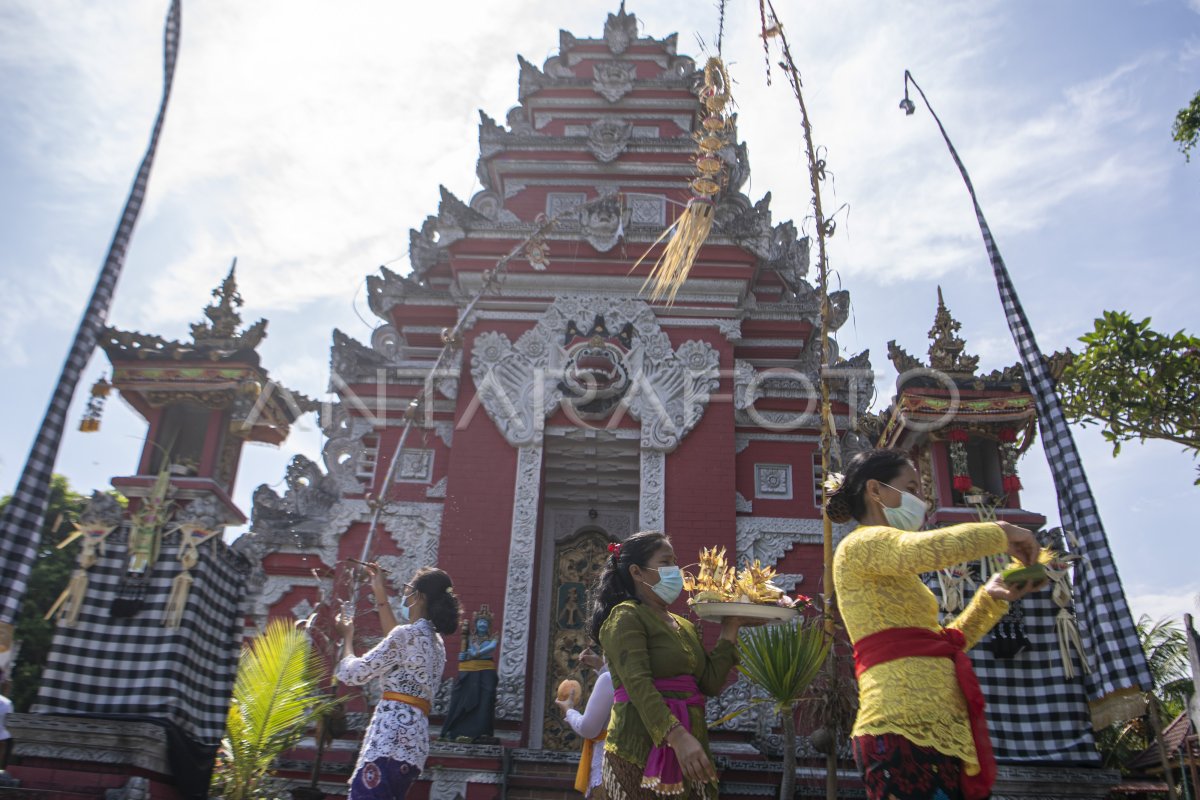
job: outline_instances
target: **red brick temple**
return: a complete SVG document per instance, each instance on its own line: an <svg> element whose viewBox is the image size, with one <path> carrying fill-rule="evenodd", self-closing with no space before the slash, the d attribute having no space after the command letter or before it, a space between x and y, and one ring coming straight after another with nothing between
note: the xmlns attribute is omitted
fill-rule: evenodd
<svg viewBox="0 0 1200 800"><path fill-rule="evenodd" d="M788 591L819 595L822 564L817 405L819 298L808 278L809 244L790 222L773 223L769 195L755 201L740 191L750 172L746 145L734 142L721 153L730 175L711 233L674 304L650 304L641 292L658 237L683 209L694 167L699 77L694 60L677 52L677 37L639 37L636 18L621 8L596 39L561 33L559 52L539 67L520 58L518 102L500 123L481 113L477 173L483 189L465 202L443 188L438 212L410 234L411 273L381 272L367 278L369 304L379 322L368 344L334 331L329 384L340 400L323 412L324 465L298 458L289 469L287 493L258 489L252 531L237 547L262 564L254 622L273 616L307 617L345 576L347 560L370 556L388 568L398 586L420 565L434 563L450 572L469 616L486 606L499 632L494 743L438 741L415 793L435 798L560 797L569 792L579 741L563 726L551 700L561 678L582 677L575 657L586 644L586 590L612 543L642 529L665 529L684 563L708 545L775 567ZM1044 516L1020 510L1014 459L1032 442L1033 406L1018 369L978 378L945 307L939 304L930 369L948 370L954 393L968 400L940 425L962 432L949 449L942 435L915 432L929 407L944 408L945 387L904 383L881 439L913 450L938 506L934 524L979 518L974 486L989 497L988 512L1041 528ZM779 738L764 715L746 714L727 726L715 745L727 797L769 795L777 784ZM866 352L837 365L833 401L842 457L875 443L880 427L861 423L875 389ZM351 705L350 734L324 753L320 787L328 793L342 792L369 708ZM825 760L803 739L801 793L822 794ZM1090 746L1085 703L1075 695L1068 742L1050 736L1048 747ZM386 497L380 497L412 400L428 386ZM750 689L739 681L709 705L710 720L749 703ZM435 730L447 708L460 640L451 636L448 672L433 713ZM466 333L435 372L449 330L466 313ZM513 247L519 249L501 285L475 299ZM849 295L832 293L831 332L847 321ZM311 765L312 740L287 762L298 781ZM558 220L548 234L520 247L549 217ZM843 761L842 783L856 783L852 762ZM1044 781L1033 767L1010 781ZM960 436L966 435L964 464L956 462Z"/></svg>
<svg viewBox="0 0 1200 800"><path fill-rule="evenodd" d="M451 573L468 619L489 618L497 637L494 731L468 741L438 739L411 796L419 800L569 798L580 745L551 702L561 679L582 677L577 657L587 641L587 590L613 543L643 529L665 529L685 565L704 547L725 546L732 558L772 565L788 592L822 594L821 464L818 443L819 296L809 279L809 243L790 221L773 222L770 195L754 200L741 191L750 173L747 146L734 140L721 154L730 180L717 205L714 226L674 304L649 303L641 292L663 232L683 211L694 174L700 76L693 59L677 52L677 36L645 37L623 5L595 39L561 32L558 52L539 67L520 58L518 102L500 123L481 113L477 174L483 189L465 202L442 188L439 209L410 234L411 271L368 276L368 300L378 324L367 343L334 330L328 387L337 399L322 406L323 464L298 456L288 465L283 493L261 485L254 494L251 530L231 547L249 566L244 625L251 632L273 617L320 620L345 593L357 558L379 561L397 589L420 566L433 563ZM890 344L888 354L902 376L882 420L867 414L876 385L867 352L834 365L833 414L839 459L878 443L909 449L919 465L938 525L993 516L1041 529L1046 517L1021 508L1016 461L1033 440L1034 405L1019 368L981 375L940 295L927 363ZM988 697L1002 770L996 797L1103 797L1116 776L1099 769L1083 689L1069 677L1085 665L1061 660L1054 620L1071 609L1047 598L1031 600L1003 624L1005 642L980 646L975 657ZM738 717L713 737L724 797L777 797L781 738L772 720L758 710ZM354 690L345 728L319 755L312 735L284 757L281 774L290 785L342 796L375 695ZM227 497L238 457L224 431L226 406L184 409L204 435L190 433L196 473L172 479L180 492L208 490L230 523L238 517ZM806 735L800 741L798 795L824 797L825 761ZM1031 686L1058 704L1054 717L1030 721L1005 701L1013 686ZM946 613L986 565L964 565L954 574L929 577ZM435 735L442 733L463 641L447 636L448 667L431 716ZM708 704L710 721L750 704L751 688L740 680ZM120 485L131 494L153 485L157 450L147 448L138 476ZM270 407L279 418L260 433L282 438L293 415L280 392ZM380 635L374 614L361 602L359 654ZM831 333L849 318L849 293L830 294ZM171 411L150 402L151 440L172 425ZM839 784L856 797L857 773L844 745ZM136 394L145 369L117 385ZM502 281L493 270L516 248ZM555 226L523 245L550 218ZM465 316L462 337L447 334Z"/></svg>

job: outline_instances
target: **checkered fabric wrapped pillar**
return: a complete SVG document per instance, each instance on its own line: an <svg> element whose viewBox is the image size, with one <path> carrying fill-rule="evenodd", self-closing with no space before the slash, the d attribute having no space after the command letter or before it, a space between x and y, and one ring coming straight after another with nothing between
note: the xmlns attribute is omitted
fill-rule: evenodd
<svg viewBox="0 0 1200 800"><path fill-rule="evenodd" d="M987 721L996 757L1003 763L1068 763L1098 765L1100 761L1093 735L1085 687L1079 679L1068 680L1064 672L1055 625L1058 608L1046 590L1021 600L1022 627L1030 646L1013 659L998 659L992 651L994 632L969 652L987 702ZM967 565L972 580L978 587L982 582L977 561ZM926 584L936 595L940 590L935 573L922 576ZM1076 673L1081 669L1075 658Z"/></svg>
<svg viewBox="0 0 1200 800"><path fill-rule="evenodd" d="M178 543L169 537L149 577L145 607L133 618L113 619L108 611L125 575L128 563L128 528L124 526L106 539L104 556L88 571L88 590L75 626L58 626L32 711L48 714L151 717L174 724L185 736L201 746L216 747L223 733L244 630L244 597L250 564L217 538L199 546L200 562L190 571L194 582L178 629L163 626L163 615L173 579L181 572Z"/></svg>
<svg viewBox="0 0 1200 800"><path fill-rule="evenodd" d="M180 28L180 0L172 0L164 34L164 85L159 109L150 141L136 176L106 258L62 369L61 374L15 490L0 519L0 624L12 624L25 591L49 500L50 484L69 408L75 389L102 332L130 239L142 204L165 117L177 56Z"/></svg>
<svg viewBox="0 0 1200 800"><path fill-rule="evenodd" d="M1111 695L1128 690L1150 691L1152 684L1149 669L1136 632L1107 538L1070 430L1062 412L1055 389L1032 330L984 216L971 181L939 118L916 82L912 81L938 126L969 193L997 283L1007 321L1016 344L1029 387L1034 397L1042 440L1056 490L1062 528L1075 536L1082 561L1074 570L1075 608L1082 638L1092 671L1083 678L1087 699L1093 703ZM1020 700L1036 707L1036 700L1025 694ZM1021 670L1021 662L1013 662L1012 670ZM912 77L906 72L906 87ZM987 692L990 704L994 693Z"/></svg>

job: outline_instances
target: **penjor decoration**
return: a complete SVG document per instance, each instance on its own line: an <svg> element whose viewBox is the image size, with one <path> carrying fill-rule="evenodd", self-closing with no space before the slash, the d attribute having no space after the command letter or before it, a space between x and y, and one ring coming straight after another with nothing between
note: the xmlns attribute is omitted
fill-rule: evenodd
<svg viewBox="0 0 1200 800"><path fill-rule="evenodd" d="M1036 405L1039 428L1057 494L1061 521L1079 543L1071 549L1082 558L1076 563L1074 593L1081 624L1077 629L1082 644L1094 657L1084 680L1095 730L1140 714L1144 708L1138 693L1150 691L1153 683L1146 658L1137 637L1112 553L1074 439L1062 411L1054 383L1003 258L985 218L970 177L946 131L920 86L906 69L904 76L905 95L898 106L909 116L917 109L908 92L910 84L915 89L933 118L967 189L993 272L1008 325L1021 358L1021 363ZM1061 630L1069 637L1065 624Z"/></svg>
<svg viewBox="0 0 1200 800"><path fill-rule="evenodd" d="M680 216L656 241L655 246L670 236L669 242L641 288L650 287L650 300L656 301L665 297L667 304L672 304L678 291L686 280L700 248L708 237L714 220L716 196L725 185L727 174L719 151L727 145L730 122L725 112L732 100L727 70L719 57L708 58L704 71L704 85L700 93L700 99L705 111L701 129L696 135L698 149L696 160L697 175L690 183L693 196ZM634 265L634 271L645 258L644 254Z"/></svg>
<svg viewBox="0 0 1200 800"><path fill-rule="evenodd" d="M70 404L80 377L100 337L146 191L165 118L179 46L181 0L171 0L164 31L163 90L152 134L92 293L61 371L60 376L11 499L0 516L0 669L7 668L13 655L12 642L13 625L36 555L38 533L41 529L50 495L49 487Z"/></svg>

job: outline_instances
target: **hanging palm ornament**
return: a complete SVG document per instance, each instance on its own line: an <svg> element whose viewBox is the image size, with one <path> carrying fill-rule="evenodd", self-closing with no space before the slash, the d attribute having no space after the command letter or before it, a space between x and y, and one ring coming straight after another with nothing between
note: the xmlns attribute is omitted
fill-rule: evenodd
<svg viewBox="0 0 1200 800"><path fill-rule="evenodd" d="M83 418L81 420L79 428L80 432L99 432L101 419L106 399L113 388L104 375L92 387Z"/></svg>
<svg viewBox="0 0 1200 800"><path fill-rule="evenodd" d="M716 197L727 181L726 165L718 153L728 144L731 125L725 111L732 101L728 74L720 57L710 57L704 67L704 85L699 94L704 111L701 128L695 135L697 141L696 174L689 184L693 195L680 217L655 241L654 246L670 237L668 244L654 266L642 287L643 292L650 286L649 298L653 301L665 298L668 305L673 303L677 293L686 280L701 247L709 236L715 215ZM647 256L643 255L634 265L634 271Z"/></svg>

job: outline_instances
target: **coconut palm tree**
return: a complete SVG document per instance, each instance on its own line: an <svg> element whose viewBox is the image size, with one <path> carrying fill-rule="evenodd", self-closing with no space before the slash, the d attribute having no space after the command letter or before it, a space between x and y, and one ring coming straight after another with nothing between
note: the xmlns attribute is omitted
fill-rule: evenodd
<svg viewBox="0 0 1200 800"><path fill-rule="evenodd" d="M1191 685L1186 636L1178 620L1163 618L1156 621L1143 613L1136 623L1137 633L1148 663L1153 684L1153 692L1146 696L1147 702L1157 704L1156 710L1162 722L1168 722L1184 710L1191 690ZM1115 723L1098 733L1097 742L1106 766L1113 767L1120 766L1150 745L1157 733L1146 714L1131 720Z"/></svg>
<svg viewBox="0 0 1200 800"><path fill-rule="evenodd" d="M783 776L780 791L780 800L791 800L794 794L796 762L796 709L806 691L823 666L829 654L832 640L825 632L820 620L801 620L786 624L743 629L739 639L740 663L738 669L766 695L765 701L780 715L784 737Z"/></svg>
<svg viewBox="0 0 1200 800"><path fill-rule="evenodd" d="M306 633L285 620L272 620L264 631L242 650L227 722L227 733L221 745L213 788L215 794L228 800L248 800L262 795L276 758L299 740L308 725L319 719L338 703L323 693L324 670Z"/></svg>

